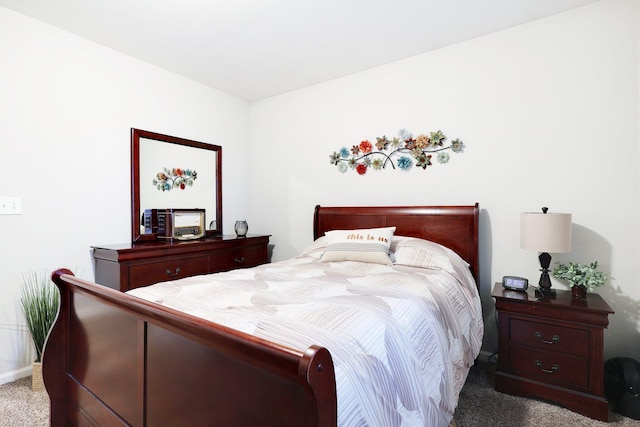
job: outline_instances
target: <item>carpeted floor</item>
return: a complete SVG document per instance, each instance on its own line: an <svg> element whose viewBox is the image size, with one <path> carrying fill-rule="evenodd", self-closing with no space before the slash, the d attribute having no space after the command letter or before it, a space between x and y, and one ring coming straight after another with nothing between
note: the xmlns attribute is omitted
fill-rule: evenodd
<svg viewBox="0 0 640 427"><path fill-rule="evenodd" d="M14 382L0 386L0 427L44 427L49 425L49 399L47 393L44 391L33 392L31 388L31 377L27 377Z"/></svg>
<svg viewBox="0 0 640 427"><path fill-rule="evenodd" d="M562 427L569 426L592 427L640 427L640 421L632 419L610 412L608 423L593 420L557 406L539 401L511 396L496 392L493 388L494 365L483 363L471 369L466 383L460 395L459 403L455 416L455 427ZM13 383L0 385L0 427L32 427L49 426L48 415L49 400L46 392L32 392L31 387L31 378L27 377Z"/></svg>
<svg viewBox="0 0 640 427"><path fill-rule="evenodd" d="M508 395L494 391L494 379L495 365L487 363L480 363L478 367L473 367L461 392L457 409L454 417L457 427L475 427L479 426L506 427L552 427L556 426L605 427L640 427L640 422L609 411L609 423L594 420L558 406L540 401Z"/></svg>

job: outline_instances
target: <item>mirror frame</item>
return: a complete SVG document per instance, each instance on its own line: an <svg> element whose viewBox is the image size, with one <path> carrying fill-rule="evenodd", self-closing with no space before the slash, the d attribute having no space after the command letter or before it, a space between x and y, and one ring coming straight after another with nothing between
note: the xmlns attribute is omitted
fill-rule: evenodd
<svg viewBox="0 0 640 427"><path fill-rule="evenodd" d="M198 148L206 150L216 151L216 184L215 193L216 203L215 222L216 226L215 229L206 229L205 237L222 236L222 147L217 145L210 144L133 128L131 128L131 208L132 242L151 241L157 240L157 233L152 233L146 234L140 233L141 210L140 203L140 139L150 139L162 142L181 145ZM208 214L206 221L211 222L211 218Z"/></svg>

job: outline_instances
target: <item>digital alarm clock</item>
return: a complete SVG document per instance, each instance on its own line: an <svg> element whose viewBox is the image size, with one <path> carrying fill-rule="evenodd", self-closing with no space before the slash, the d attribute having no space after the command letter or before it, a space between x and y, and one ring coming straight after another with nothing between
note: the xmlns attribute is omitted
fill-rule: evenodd
<svg viewBox="0 0 640 427"><path fill-rule="evenodd" d="M528 279L520 277L514 276L504 276L502 280L502 286L507 289L518 291L526 291L528 287Z"/></svg>

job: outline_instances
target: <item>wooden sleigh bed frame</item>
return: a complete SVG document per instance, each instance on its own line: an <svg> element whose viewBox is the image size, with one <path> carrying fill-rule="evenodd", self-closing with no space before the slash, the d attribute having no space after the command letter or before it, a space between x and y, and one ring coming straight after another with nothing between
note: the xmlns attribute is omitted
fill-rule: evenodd
<svg viewBox="0 0 640 427"><path fill-rule="evenodd" d="M324 347L312 346L303 352L284 347L75 277L68 269L53 272L52 277L60 292L61 307L56 322L47 339L43 359L44 382L51 401L51 426L75 425L132 426L184 425L193 426L335 426L337 422L336 385L331 355ZM396 235L425 238L450 247L469 263L474 276L478 281L478 204L468 206L400 207L316 207L314 217L314 240L329 230L397 226Z"/></svg>

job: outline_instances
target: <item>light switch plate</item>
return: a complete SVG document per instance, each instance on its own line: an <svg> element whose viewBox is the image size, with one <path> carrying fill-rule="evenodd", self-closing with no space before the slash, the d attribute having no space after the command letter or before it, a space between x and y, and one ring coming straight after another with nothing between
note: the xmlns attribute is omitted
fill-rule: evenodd
<svg viewBox="0 0 640 427"><path fill-rule="evenodd" d="M22 197L0 197L0 215L20 215L22 212Z"/></svg>

